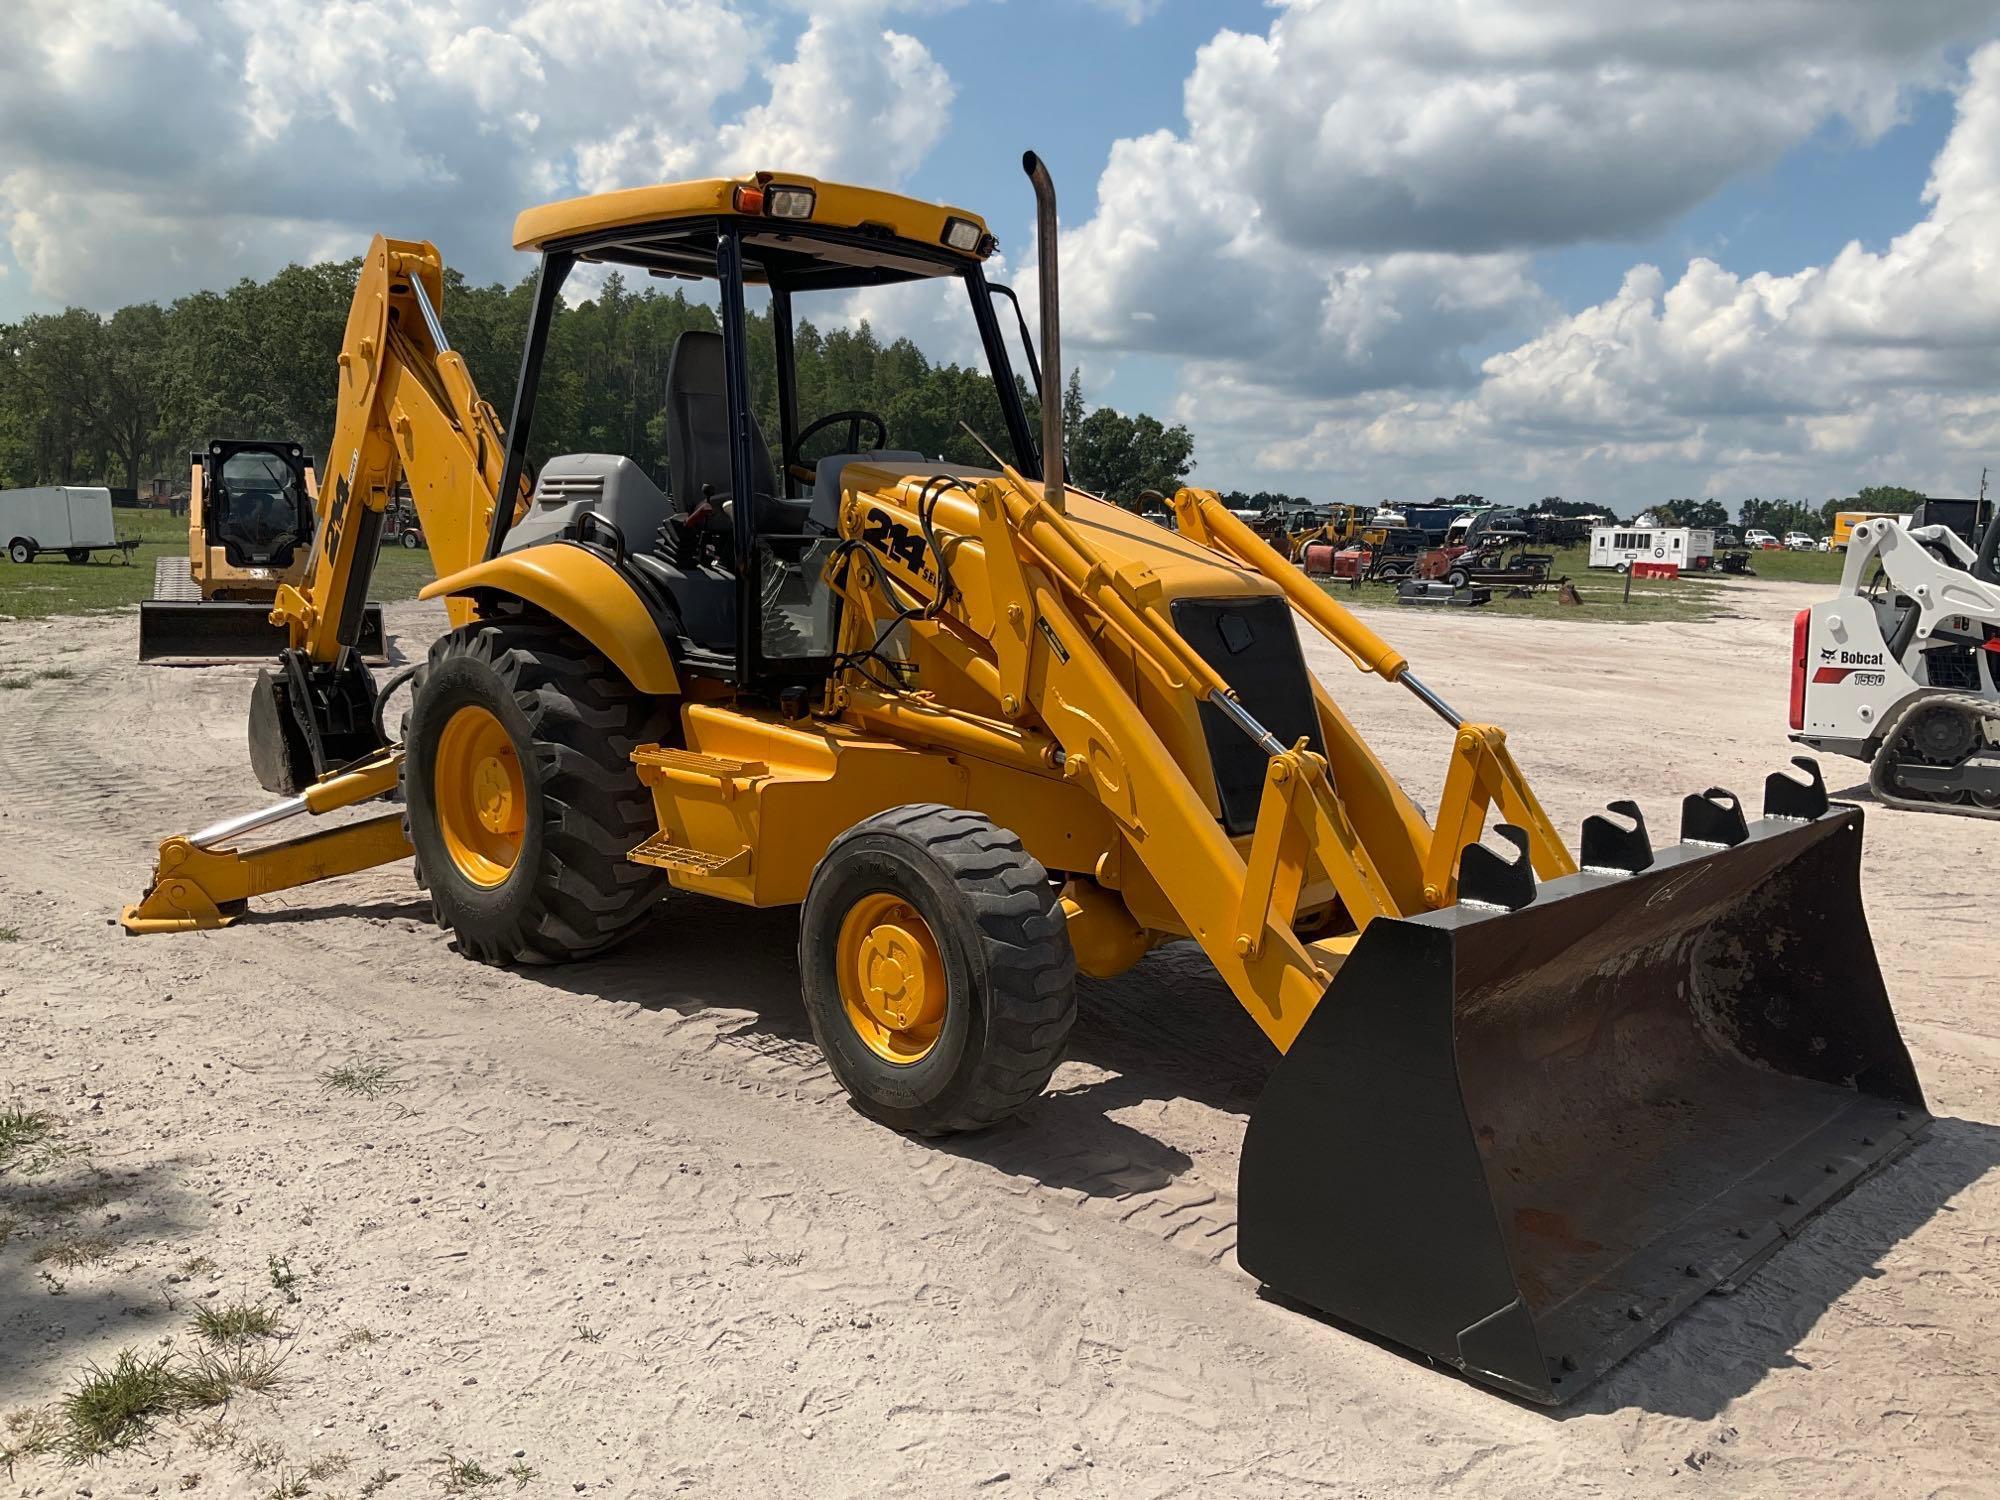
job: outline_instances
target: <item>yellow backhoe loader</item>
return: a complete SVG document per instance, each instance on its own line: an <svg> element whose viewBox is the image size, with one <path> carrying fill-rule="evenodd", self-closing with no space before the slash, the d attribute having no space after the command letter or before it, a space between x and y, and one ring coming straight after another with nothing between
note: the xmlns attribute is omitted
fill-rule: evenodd
<svg viewBox="0 0 2000 1500"><path fill-rule="evenodd" d="M1177 494L1175 533L1064 485L1054 188L1031 154L1039 222L1041 425L1031 431L983 269L995 241L973 213L780 173L634 189L527 210L514 239L541 261L512 415L504 431L445 340L437 250L378 237L366 255L339 363L338 425L312 566L276 599L290 645L253 693L250 743L259 777L287 800L163 844L151 889L123 920L136 933L225 926L259 894L408 856L463 953L492 963L564 961L600 952L656 911L667 888L744 904L799 906L803 1003L832 1070L864 1111L923 1135L985 1127L1033 1101L1061 1059L1084 976L1117 974L1162 942L1193 940L1280 1055L1249 1125L1241 1164L1240 1263L1271 1289L1534 1401L1562 1402L1917 1137L1929 1119L1884 989L1859 899L1860 810L1830 805L1816 771L1770 778L1760 818L1715 789L1684 800L1679 844L1655 849L1634 804L1586 820L1577 857L1552 828L1499 729L1456 712L1404 660L1204 490ZM856 288L957 286L993 384L989 461L966 465L896 448L881 415L798 410L793 319ZM714 283L720 331L683 334L667 371L665 485L628 456L578 453L528 465L541 364L566 275L580 260ZM407 479L454 627L430 649L398 741L355 649L378 519ZM1300 629L1436 712L1450 766L1435 818L1427 821L1367 745L1359 692L1336 695L1305 668ZM400 790L401 807L286 843L254 844L256 830ZM776 461L750 399L750 328L776 343ZM1490 812L1510 855L1481 842Z"/></svg>
<svg viewBox="0 0 2000 1500"><path fill-rule="evenodd" d="M199 665L270 658L287 643L285 627L270 614L280 586L298 584L307 572L316 535L316 478L312 460L298 442L283 439L213 440L190 456L189 541L186 553L156 559L153 597L140 605L139 660L159 665ZM367 661L382 662L384 646L380 605L367 604L356 646Z"/></svg>

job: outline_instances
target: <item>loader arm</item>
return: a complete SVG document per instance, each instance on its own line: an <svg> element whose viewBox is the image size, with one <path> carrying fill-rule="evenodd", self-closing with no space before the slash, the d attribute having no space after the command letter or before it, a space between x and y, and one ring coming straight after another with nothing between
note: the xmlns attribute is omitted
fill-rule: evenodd
<svg viewBox="0 0 2000 1500"><path fill-rule="evenodd" d="M1049 501L1042 488L1010 469L970 491L970 503L937 501L929 513L937 528L963 528L979 547L951 549L948 580L904 570L902 591L925 601L917 628L931 650L1021 728L1033 720L1060 746L1062 776L1092 793L1120 831L1121 847L1096 878L1122 883L1125 904L1143 928L1195 938L1246 1010L1281 1052L1289 1047L1362 932L1379 916L1410 916L1453 904L1462 850L1479 840L1490 809L1521 830L1535 873L1548 880L1577 870L1494 726L1465 723L1411 672L1406 659L1309 581L1207 492L1185 491L1175 498L1183 535L1220 558L1234 577L1258 573L1356 665L1412 690L1453 726L1446 794L1433 830L1328 697L1317 698L1325 751L1280 741L1247 711L1235 690L1172 624L1167 611L1093 540L1100 532ZM1184 745L1170 744L1130 675L1134 665L1169 698L1185 695L1218 711L1265 756L1259 809L1247 838L1225 830ZM855 569L847 575L849 652L871 640L899 607ZM1331 891L1338 919L1316 939L1300 935L1308 893ZM852 672L845 689L850 704L876 700L863 672Z"/></svg>

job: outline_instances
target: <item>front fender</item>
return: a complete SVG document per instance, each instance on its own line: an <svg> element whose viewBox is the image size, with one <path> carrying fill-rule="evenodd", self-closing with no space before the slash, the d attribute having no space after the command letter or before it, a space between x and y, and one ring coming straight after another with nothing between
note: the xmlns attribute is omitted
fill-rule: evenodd
<svg viewBox="0 0 2000 1500"><path fill-rule="evenodd" d="M640 692L663 696L680 694L680 683L659 628L634 586L605 560L583 547L549 542L487 560L434 581L419 592L422 599L492 593L517 598L553 616L601 651Z"/></svg>

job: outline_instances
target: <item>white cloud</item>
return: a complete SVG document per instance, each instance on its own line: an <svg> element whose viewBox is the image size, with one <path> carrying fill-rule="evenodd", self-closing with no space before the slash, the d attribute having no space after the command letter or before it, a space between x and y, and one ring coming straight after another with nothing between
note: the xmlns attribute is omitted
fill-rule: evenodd
<svg viewBox="0 0 2000 1500"><path fill-rule="evenodd" d="M0 233L34 295L103 308L269 271L307 253L354 253L375 229L432 238L471 275L518 275L506 238L517 209L552 197L757 165L795 164L892 183L920 163L947 124L954 86L920 41L883 27L884 14L911 8L897 0L840 0L807 19L792 50L778 40L779 19L741 0L10 0L0 7Z"/></svg>
<svg viewBox="0 0 2000 1500"><path fill-rule="evenodd" d="M1211 174L1238 181L1286 243L1320 249L1487 251L1553 245L1655 229L1739 173L1767 165L1833 116L1869 137L1896 121L1907 85L1943 76L1942 48L1992 19L1992 0L1755 0L1654 0L1644 6L1587 0L1345 0L1290 0L1264 38L1222 33L1204 48L1185 90L1190 139Z"/></svg>
<svg viewBox="0 0 2000 1500"><path fill-rule="evenodd" d="M1131 25L1137 25L1155 15L1161 7L1163 0L1092 0L1098 7L1111 13Z"/></svg>
<svg viewBox="0 0 2000 1500"><path fill-rule="evenodd" d="M1935 162L1926 193L1929 213L1878 253L1851 242L1829 264L1788 275L1738 275L1698 258L1671 287L1654 267L1635 268L1614 298L1550 325L1539 337L1486 361L1477 392L1443 418L1468 434L1519 432L1560 447L1597 447L1609 458L1650 459L1659 443L1680 444L1688 466L1711 477L1742 465L1800 483L1858 461L1917 465L1933 483L1964 487L1980 456L2000 446L2000 144L2000 42L1973 56L1953 130Z"/></svg>
<svg viewBox="0 0 2000 1500"><path fill-rule="evenodd" d="M947 73L916 38L874 26L816 17L801 37L793 60L771 71L771 99L721 131L721 155L734 171L781 166L818 176L861 175L877 181L902 179L928 154L947 126L955 89Z"/></svg>
<svg viewBox="0 0 2000 1500"><path fill-rule="evenodd" d="M1265 36L1221 33L1202 49L1185 87L1186 128L1116 142L1098 184L1094 213L1064 234L1066 325L1078 348L1177 355L1184 373L1177 411L1201 436L1204 475L1226 484L1291 480L1313 486L1537 485L1562 479L1636 488L1670 474L1716 482L1752 474L1804 484L1891 442L1906 459L1919 433L1961 445L1990 436L1995 342L1982 311L2000 292L1991 270L2000 119L1974 118L1996 66L1984 52L1931 185L1932 214L1879 257L1853 245L1830 265L1793 277L1739 277L1699 260L1671 287L1655 268L1637 267L1612 299L1565 319L1531 276L1537 248L1648 233L1836 121L1864 140L1896 123L1910 88L1950 81L1948 47L1991 29L1994 0L1930 0L1887 8L1870 0L1663 0L1645 7L1562 0L1465 5L1453 0L1282 0ZM1874 416L1891 395L1911 430Z"/></svg>

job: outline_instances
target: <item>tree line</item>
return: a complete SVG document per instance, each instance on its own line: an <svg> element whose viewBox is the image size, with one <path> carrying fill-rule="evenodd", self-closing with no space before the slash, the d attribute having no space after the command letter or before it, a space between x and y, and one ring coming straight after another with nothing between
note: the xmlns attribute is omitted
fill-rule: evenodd
<svg viewBox="0 0 2000 1500"><path fill-rule="evenodd" d="M334 419L335 364L360 263L356 260L288 267L267 280L122 308L107 318L77 307L0 326L0 488L47 483L102 483L135 489L160 476L175 490L184 485L186 454L212 437L279 437L297 440L324 462ZM663 478L667 427L664 408L667 367L676 337L686 329L718 330L715 310L677 288L633 290L613 273L594 296L562 310L550 331L531 446L535 463L562 452L600 451L629 455ZM883 416L891 445L966 464L988 461L966 426L1006 451L997 389L980 367L931 360L908 338L882 341L867 324L821 327L801 319L794 340L801 419L857 407ZM1071 482L1129 506L1148 488L1171 495L1193 466L1193 439L1186 426L1085 404L1079 377L1072 373L1064 395ZM533 283L475 285L448 269L441 317L478 388L507 419L532 300ZM767 437L778 434L775 342L768 313L754 310L747 318L752 399ZM1039 431L1039 403L1023 385L1032 431Z"/></svg>
<svg viewBox="0 0 2000 1500"><path fill-rule="evenodd" d="M1752 497L1738 505L1734 524L1744 529L1761 529L1779 536L1794 532L1820 537L1832 534L1836 516L1844 511L1907 513L1929 498L1922 492L1900 486L1868 486L1845 498L1830 498L1821 503ZM1712 528L1730 525L1730 511L1715 499L1676 498L1649 507L1647 512L1660 524Z"/></svg>

